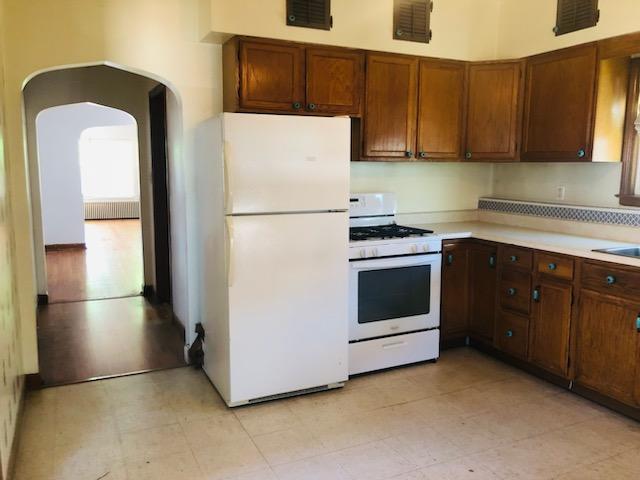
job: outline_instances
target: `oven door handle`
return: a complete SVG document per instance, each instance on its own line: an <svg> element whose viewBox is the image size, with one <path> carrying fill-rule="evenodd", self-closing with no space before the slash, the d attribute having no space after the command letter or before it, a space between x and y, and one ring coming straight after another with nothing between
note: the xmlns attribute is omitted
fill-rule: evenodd
<svg viewBox="0 0 640 480"><path fill-rule="evenodd" d="M363 260L350 263L353 270L373 270L410 267L412 266L431 265L438 264L441 260L441 254L424 254L426 255L421 255L402 258L379 258L368 260Z"/></svg>

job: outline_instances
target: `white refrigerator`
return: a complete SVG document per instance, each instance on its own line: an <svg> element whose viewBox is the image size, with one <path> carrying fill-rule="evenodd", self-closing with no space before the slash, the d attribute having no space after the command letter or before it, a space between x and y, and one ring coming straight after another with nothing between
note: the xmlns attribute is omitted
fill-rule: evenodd
<svg viewBox="0 0 640 480"><path fill-rule="evenodd" d="M340 386L348 377L348 215L350 156L350 119L338 118L225 113L212 122L211 147L215 155L208 175L217 187L211 194L210 228L204 230L207 255L202 294L205 298L205 371L230 407L281 396Z"/></svg>

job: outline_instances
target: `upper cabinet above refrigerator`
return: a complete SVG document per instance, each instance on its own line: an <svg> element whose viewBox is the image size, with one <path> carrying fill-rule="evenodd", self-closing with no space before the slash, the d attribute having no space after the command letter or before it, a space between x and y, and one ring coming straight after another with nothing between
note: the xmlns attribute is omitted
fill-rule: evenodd
<svg viewBox="0 0 640 480"><path fill-rule="evenodd" d="M226 210L227 214L281 213L288 212L342 210L348 210L350 167L350 120L345 117L299 117L279 115L224 113L222 117Z"/></svg>

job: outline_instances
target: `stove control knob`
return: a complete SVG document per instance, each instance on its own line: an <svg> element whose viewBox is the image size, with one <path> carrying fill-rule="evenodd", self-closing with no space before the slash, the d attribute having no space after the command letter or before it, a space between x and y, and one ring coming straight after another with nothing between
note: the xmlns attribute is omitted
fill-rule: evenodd
<svg viewBox="0 0 640 480"><path fill-rule="evenodd" d="M423 247L423 251L425 252L429 252L430 250L430 249L428 244L424 244Z"/></svg>
<svg viewBox="0 0 640 480"><path fill-rule="evenodd" d="M362 250L361 248L359 252L360 258L367 258L367 254L366 249L363 248Z"/></svg>
<svg viewBox="0 0 640 480"><path fill-rule="evenodd" d="M372 256L377 257L378 257L378 249L374 247L371 251L372 255Z"/></svg>
<svg viewBox="0 0 640 480"><path fill-rule="evenodd" d="M411 253L415 254L418 253L418 246L414 244L410 246Z"/></svg>

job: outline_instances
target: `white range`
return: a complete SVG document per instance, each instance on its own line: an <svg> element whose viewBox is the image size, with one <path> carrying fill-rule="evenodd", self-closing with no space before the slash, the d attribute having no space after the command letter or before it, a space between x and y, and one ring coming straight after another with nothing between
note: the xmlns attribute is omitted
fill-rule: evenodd
<svg viewBox="0 0 640 480"><path fill-rule="evenodd" d="M357 374L422 361L438 359L439 355L440 293L442 250L442 240L431 231L396 225L396 199L393 193L369 193L365 194L352 194L350 198L350 232L349 255L350 272L349 287L349 374Z"/></svg>

